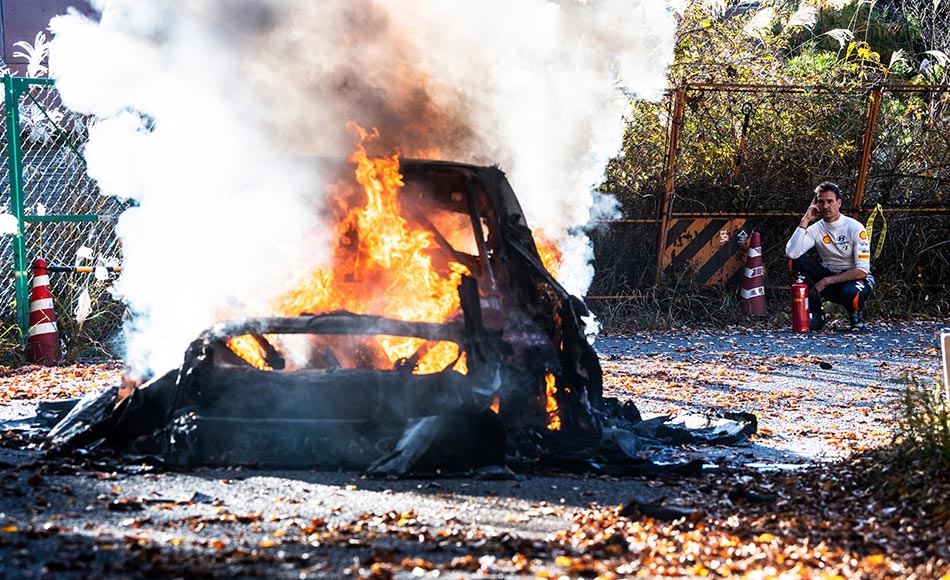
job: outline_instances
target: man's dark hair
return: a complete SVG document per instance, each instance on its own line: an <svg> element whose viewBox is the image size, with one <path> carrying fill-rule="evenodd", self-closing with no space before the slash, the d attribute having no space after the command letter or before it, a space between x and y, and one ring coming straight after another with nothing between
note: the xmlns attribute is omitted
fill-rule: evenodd
<svg viewBox="0 0 950 580"><path fill-rule="evenodd" d="M836 184L832 182L822 182L815 188L819 193L822 192L829 191L833 192L838 200L842 199L840 187Z"/></svg>

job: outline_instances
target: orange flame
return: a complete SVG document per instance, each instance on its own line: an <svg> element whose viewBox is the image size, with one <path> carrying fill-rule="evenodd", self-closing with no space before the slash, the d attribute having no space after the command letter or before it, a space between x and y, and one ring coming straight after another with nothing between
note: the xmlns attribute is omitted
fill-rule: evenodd
<svg viewBox="0 0 950 580"><path fill-rule="evenodd" d="M562 265L562 255L557 242L548 237L542 228L538 228L532 232L541 261L547 271L556 278Z"/></svg>
<svg viewBox="0 0 950 580"><path fill-rule="evenodd" d="M548 373L545 378L546 386L546 411L549 418L547 426L547 430L561 430L561 420L559 414L559 410L557 401L555 397L556 389L556 378L554 374Z"/></svg>
<svg viewBox="0 0 950 580"><path fill-rule="evenodd" d="M489 408L492 412L496 414L496 415L500 413L500 406L501 400L500 393L495 392L493 396L493 400Z"/></svg>
<svg viewBox="0 0 950 580"><path fill-rule="evenodd" d="M226 345L236 354L256 368L263 370L270 370L270 366L266 362L266 355L263 347L252 335L242 335L231 338Z"/></svg>
<svg viewBox="0 0 950 580"><path fill-rule="evenodd" d="M362 189L355 191L341 183L333 187L334 207L338 220L331 267L312 272L299 287L287 293L275 305L275 310L283 315L295 316L305 312L315 313L345 310L359 314L380 315L407 321L443 322L458 311L460 306L457 288L463 275L470 275L469 269L459 263L448 260L448 272L439 272L433 265L432 254L438 246L431 231L411 225L403 216L397 192L405 185L400 173L398 155L373 159L368 156L363 143L379 136L350 123L349 127L359 135L360 143L350 159L356 164L356 181ZM464 360L460 360L458 345L447 341L427 343L424 339L399 337L380 337L378 345L390 363L421 354L414 373L439 372L451 364L459 372L466 373Z"/></svg>

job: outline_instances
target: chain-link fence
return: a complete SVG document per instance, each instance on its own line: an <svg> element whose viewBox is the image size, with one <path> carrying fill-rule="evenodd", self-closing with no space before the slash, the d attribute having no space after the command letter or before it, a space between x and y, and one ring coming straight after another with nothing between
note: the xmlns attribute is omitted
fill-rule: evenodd
<svg viewBox="0 0 950 580"><path fill-rule="evenodd" d="M677 88L660 103L633 103L623 153L609 164L605 187L620 200L624 218L612 221L595 233L596 275L588 296L596 313L604 314L625 298L692 289L687 302L704 309L704 287L734 292L741 275L743 235L761 232L769 289L782 289L791 283L783 246L804 212L816 183L833 179L845 188L847 212L864 222L879 204L888 223L886 237L872 265L883 299L872 300L869 309L945 315L950 308L950 297L942 290L950 279L950 111L950 86L888 86L841 92L818 87L702 85ZM23 235L7 234L0 237L5 283L0 285L5 335L22 339L28 323L30 265L35 258L70 266L121 265L121 248L113 226L125 203L100 194L87 172L82 154L90 119L65 109L51 80L4 77L4 113L0 150L1 211L14 216ZM51 285L66 346L101 346L119 329L122 307L109 296L108 283L91 273L52 273ZM877 217L872 243L876 248L885 232ZM88 295L91 311L81 317L74 313ZM787 303L783 292L771 292L776 305Z"/></svg>
<svg viewBox="0 0 950 580"><path fill-rule="evenodd" d="M818 87L703 85L673 89L660 104L633 104L631 127L622 154L609 165L605 189L619 198L625 217L607 223L595 237L596 277L589 293L593 309L601 314L615 307L611 304L665 288L714 284L727 291L736 291L742 275L743 239L754 230L761 233L769 287L778 291L792 283L783 247L807 208L817 182L835 181L846 191L843 212L865 222L879 204L872 243L882 251L872 262L880 298L869 303L872 312L946 314L950 309L950 298L942 290L950 279L950 110L950 86L887 86L840 92ZM772 293L778 296L776 307L787 307L787 292Z"/></svg>
<svg viewBox="0 0 950 580"><path fill-rule="evenodd" d="M8 335L14 332L22 340L28 328L30 268L34 259L43 258L50 264L81 267L91 272L51 272L50 284L57 311L61 338L70 356L81 356L84 352L76 349L107 348L106 342L120 328L122 307L109 294L109 278L102 276L102 267L117 267L121 262L121 248L115 232L115 220L126 205L115 198L100 195L95 182L87 174L82 151L87 138L88 118L70 111L62 105L57 91L49 79L29 79L6 76L4 80L3 163L0 167L3 185L0 200L3 211L16 218L21 235L9 234L0 237L0 253L3 257L6 284L0 285L0 295L5 306L4 325Z"/></svg>

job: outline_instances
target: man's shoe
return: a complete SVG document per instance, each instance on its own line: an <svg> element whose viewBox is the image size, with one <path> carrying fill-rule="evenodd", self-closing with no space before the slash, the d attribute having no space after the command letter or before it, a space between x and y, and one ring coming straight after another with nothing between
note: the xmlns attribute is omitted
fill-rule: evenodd
<svg viewBox="0 0 950 580"><path fill-rule="evenodd" d="M825 321L822 314L818 316L812 316L809 321L809 326L811 331L821 331L825 326Z"/></svg>
<svg viewBox="0 0 950 580"><path fill-rule="evenodd" d="M856 331L861 332L865 330L865 325L863 321L863 313L860 311L849 313L849 319L850 325L852 330Z"/></svg>

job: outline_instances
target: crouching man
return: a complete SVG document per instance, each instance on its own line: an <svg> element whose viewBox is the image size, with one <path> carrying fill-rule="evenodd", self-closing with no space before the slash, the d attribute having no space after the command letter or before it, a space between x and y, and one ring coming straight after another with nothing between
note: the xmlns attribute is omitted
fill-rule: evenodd
<svg viewBox="0 0 950 580"><path fill-rule="evenodd" d="M842 202L840 189L835 183L825 182L818 185L812 202L786 246L786 254L792 261L792 269L798 275L802 275L809 286L809 304L812 315L811 330L821 330L825 325L821 304L822 298L843 305L847 311L852 330L864 330L863 311L867 299L873 290L875 282L870 272L870 245L865 228L857 221L840 213ZM815 247L821 262L802 256L809 250Z"/></svg>

